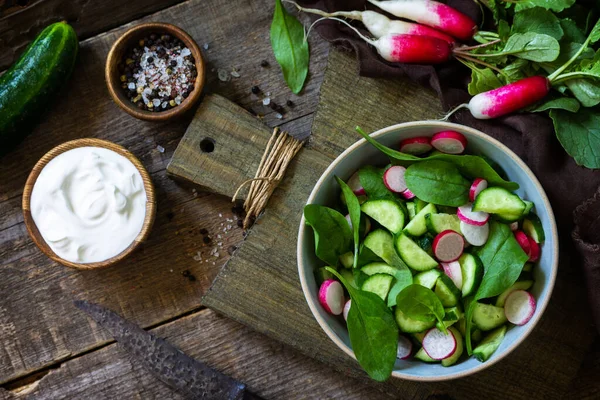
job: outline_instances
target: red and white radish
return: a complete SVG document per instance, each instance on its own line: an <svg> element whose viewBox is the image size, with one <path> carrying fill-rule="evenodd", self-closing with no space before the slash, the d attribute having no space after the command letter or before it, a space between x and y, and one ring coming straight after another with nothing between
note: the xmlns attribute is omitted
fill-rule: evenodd
<svg viewBox="0 0 600 400"><path fill-rule="evenodd" d="M384 15L371 10L357 11L339 11L330 13L317 9L305 8L292 1L284 0L285 2L293 4L300 11L317 15L324 17L339 17L361 21L365 27L375 38L379 38L388 34L405 34L427 36L439 38L451 44L455 44L455 39L444 33L425 25L418 24L399 20L392 20Z"/></svg>
<svg viewBox="0 0 600 400"><path fill-rule="evenodd" d="M407 190L407 188L404 176L407 168L400 166L392 166L387 169L383 175L383 180L386 187L391 191L395 193L402 193Z"/></svg>
<svg viewBox="0 0 600 400"><path fill-rule="evenodd" d="M432 137L431 142L432 146L441 152L448 154L459 154L463 153L467 145L467 140L465 136L458 132L454 131L443 131L437 133Z"/></svg>
<svg viewBox="0 0 600 400"><path fill-rule="evenodd" d="M465 41L471 39L477 30L477 24L469 17L463 14L451 7L435 1L427 0L391 0L385 1L367 0L372 4L389 13L395 16L418 22L447 33L457 38Z"/></svg>
<svg viewBox="0 0 600 400"><path fill-rule="evenodd" d="M437 328L431 328L425 335L422 342L423 348L429 357L436 360L441 360L452 356L456 350L457 346L457 342L452 332L449 329L446 334Z"/></svg>
<svg viewBox="0 0 600 400"><path fill-rule="evenodd" d="M397 358L400 359L406 359L410 357L412 353L413 346L411 341L406 337L400 334L399 338L397 352Z"/></svg>
<svg viewBox="0 0 600 400"><path fill-rule="evenodd" d="M528 292L524 290L515 290L508 295L505 302L504 309L505 315L508 321L516 325L525 325L533 316L536 309L536 302L533 296Z"/></svg>
<svg viewBox="0 0 600 400"><path fill-rule="evenodd" d="M529 257L531 249L530 241L528 237L524 232L520 230L515 230L514 233L515 238L524 252L525 252Z"/></svg>
<svg viewBox="0 0 600 400"><path fill-rule="evenodd" d="M360 182L359 175L358 171L351 176L347 182L347 184L354 193L356 196L366 195L366 193Z"/></svg>
<svg viewBox="0 0 600 400"><path fill-rule="evenodd" d="M488 188L488 184L487 180L480 178L478 178L473 181L473 183L470 188L469 193L469 200L470 202L474 202L478 194L482 191Z"/></svg>
<svg viewBox="0 0 600 400"><path fill-rule="evenodd" d="M434 239L432 246L433 252L436 258L442 262L451 262L457 260L462 255L464 248L464 240L462 235L452 230L445 230L438 234Z"/></svg>
<svg viewBox="0 0 600 400"><path fill-rule="evenodd" d="M477 211L473 211L473 203L468 203L464 205L457 208L457 215L460 220L466 223L473 225L480 226L484 225L488 222L489 218L489 214L485 212Z"/></svg>
<svg viewBox="0 0 600 400"><path fill-rule="evenodd" d="M454 262L446 263L442 262L441 265L445 274L450 278L458 289L462 289L463 283L462 272L460 264L458 261L452 261Z"/></svg>
<svg viewBox="0 0 600 400"><path fill-rule="evenodd" d="M462 221L460 223L460 229L466 241L470 244L474 246L481 246L485 244L489 236L489 225L487 222L485 225L479 226L466 223Z"/></svg>
<svg viewBox="0 0 600 400"><path fill-rule="evenodd" d="M510 229L514 232L514 231L518 230L519 226L519 225L518 221L516 221L509 224Z"/></svg>
<svg viewBox="0 0 600 400"><path fill-rule="evenodd" d="M402 193L403 197L408 200L412 199L416 197L416 195L412 193L409 189L407 189L403 192Z"/></svg>
<svg viewBox="0 0 600 400"><path fill-rule="evenodd" d="M388 34L376 39L371 39L365 36L354 27L347 22L338 18L332 17L319 18L313 25L325 19L332 19L343 23L351 29L362 39L369 44L375 47L380 56L388 62L427 64L437 64L445 62L449 60L452 54L452 49L450 44L446 41L435 37L403 34Z"/></svg>
<svg viewBox="0 0 600 400"><path fill-rule="evenodd" d="M348 315L351 305L351 299L347 300L344 306L343 311L343 316L345 321L347 321Z"/></svg>
<svg viewBox="0 0 600 400"><path fill-rule="evenodd" d="M429 137L415 137L413 138L408 138L401 141L400 146L400 151L404 153L415 155L420 155L426 153L432 149Z"/></svg>
<svg viewBox="0 0 600 400"><path fill-rule="evenodd" d="M527 238L528 238L530 249L528 262L534 262L538 260L540 255L540 248L538 243L532 238L528 236Z"/></svg>
<svg viewBox="0 0 600 400"><path fill-rule="evenodd" d="M333 279L326 279L320 286L318 298L320 303L327 312L334 315L340 315L343 311L345 299L344 298L344 291L342 285L337 281Z"/></svg>

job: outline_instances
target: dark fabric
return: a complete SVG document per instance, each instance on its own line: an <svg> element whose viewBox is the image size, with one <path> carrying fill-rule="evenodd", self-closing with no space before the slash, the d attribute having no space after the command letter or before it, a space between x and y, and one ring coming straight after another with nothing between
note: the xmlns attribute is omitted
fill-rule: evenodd
<svg viewBox="0 0 600 400"><path fill-rule="evenodd" d="M550 118L543 114L515 114L493 120L478 120L472 117L468 110L461 110L452 117L453 121L478 129L504 143L526 162L538 178L548 195L558 223L559 234L563 239L572 233L575 245L561 248L561 252L568 252L571 260L581 259L595 316L596 327L600 330L600 193L591 199L600 185L600 172L577 166L573 159L567 155L556 138ZM371 77L407 77L437 92L445 110L468 101L470 97L466 89L471 73L458 62L450 62L440 66L404 65L388 63L379 57L375 50L360 39L347 27L336 21L324 21L314 26L321 36L335 45L355 52L360 63L358 74ZM304 6L318 8L328 11L370 9L381 12L363 0L305 0L298 2ZM451 0L446 3L477 21L481 21L481 10L473 0ZM367 30L359 28L367 35Z"/></svg>

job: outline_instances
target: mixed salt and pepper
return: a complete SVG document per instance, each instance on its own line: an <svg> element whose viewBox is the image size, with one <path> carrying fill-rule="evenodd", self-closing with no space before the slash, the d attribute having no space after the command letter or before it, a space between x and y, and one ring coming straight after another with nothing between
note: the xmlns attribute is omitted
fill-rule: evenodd
<svg viewBox="0 0 600 400"><path fill-rule="evenodd" d="M123 63L119 65L121 73L122 86L131 101L141 109L154 112L165 111L181 104L191 93L194 89L194 85L197 75L195 60L190 51L180 40L169 35L151 34L139 42L127 55Z"/></svg>

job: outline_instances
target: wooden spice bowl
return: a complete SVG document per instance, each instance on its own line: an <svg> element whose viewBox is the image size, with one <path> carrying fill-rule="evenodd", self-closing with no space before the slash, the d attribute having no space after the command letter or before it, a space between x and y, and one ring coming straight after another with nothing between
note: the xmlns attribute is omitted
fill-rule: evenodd
<svg viewBox="0 0 600 400"><path fill-rule="evenodd" d="M180 28L168 23L151 22L153 23L144 23L133 27L123 34L113 45L108 55L105 70L105 78L109 92L114 102L126 112L136 118L149 121L164 121L179 117L191 109L201 96L205 80L205 65L200 49L192 37ZM193 91L178 105L168 110L155 112L139 109L127 96L123 88L118 67L127 51L132 48L142 39L151 33L167 34L181 40L190 51L195 60L197 74Z"/></svg>
<svg viewBox="0 0 600 400"><path fill-rule="evenodd" d="M114 265L123 260L137 248L148 237L155 219L156 209L155 191L150 176L140 161L129 151L123 147L109 141L92 138L84 138L66 142L54 148L45 154L36 164L32 170L26 182L24 189L22 204L25 225L31 238L40 250L51 259L66 266L83 270L88 270L102 268ZM145 216L141 231L130 245L119 254L101 262L79 263L66 260L57 255L46 242L40 233L33 219L30 204L32 191L38 177L45 166L55 157L69 150L81 147L98 147L111 150L128 159L135 167L141 175L146 195L146 209Z"/></svg>

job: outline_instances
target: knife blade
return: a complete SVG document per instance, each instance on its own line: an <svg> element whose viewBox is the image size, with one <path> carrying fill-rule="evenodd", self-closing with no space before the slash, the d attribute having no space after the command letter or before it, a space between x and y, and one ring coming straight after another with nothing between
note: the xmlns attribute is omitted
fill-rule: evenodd
<svg viewBox="0 0 600 400"><path fill-rule="evenodd" d="M135 361L139 363L156 377L187 398L194 399L229 399L233 400L250 399L260 399L246 390L246 385L185 354L180 350L163 339L157 337L131 322L126 320L116 313L100 305L83 300L77 300L73 302L76 307L83 311L111 334L111 335L128 354Z"/></svg>

